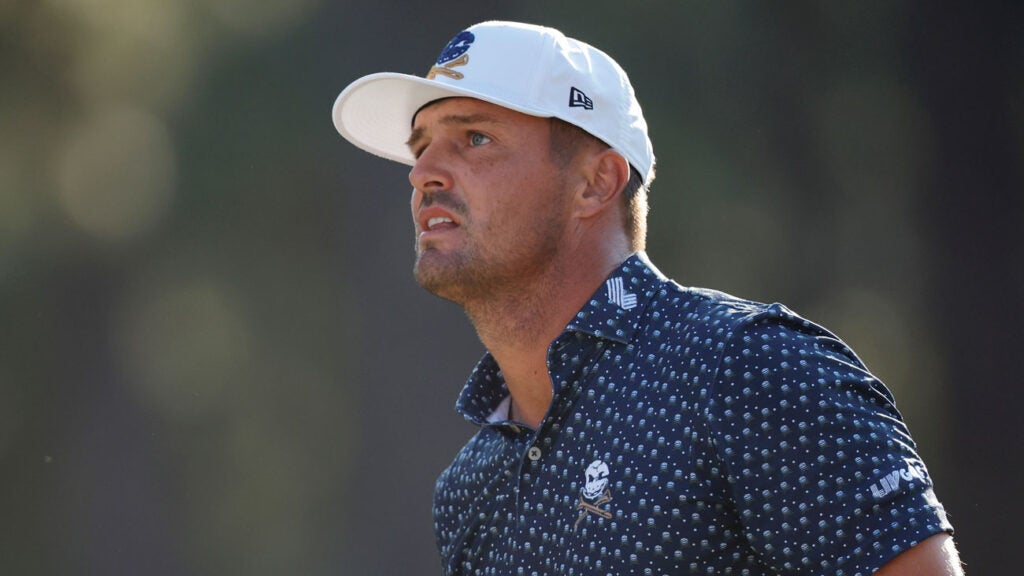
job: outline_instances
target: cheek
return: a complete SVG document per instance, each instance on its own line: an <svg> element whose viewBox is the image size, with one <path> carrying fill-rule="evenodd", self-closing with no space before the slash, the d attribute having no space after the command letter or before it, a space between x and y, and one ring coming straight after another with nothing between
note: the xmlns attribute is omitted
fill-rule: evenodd
<svg viewBox="0 0 1024 576"><path fill-rule="evenodd" d="M506 243L515 243L535 237L539 229L547 229L560 210L543 191L532 187L535 183L524 181L506 191L502 197L498 198L488 206L486 228L496 236L500 235Z"/></svg>
<svg viewBox="0 0 1024 576"><path fill-rule="evenodd" d="M524 154L518 163L491 163L481 166L479 171L464 175L464 188L477 192L467 199L471 216L478 226L489 233L505 233L513 235L536 228L539 223L549 221L557 214L564 212L561 190L557 188L560 177L559 173L550 169L538 158L531 154ZM485 173L487 178L477 177Z"/></svg>

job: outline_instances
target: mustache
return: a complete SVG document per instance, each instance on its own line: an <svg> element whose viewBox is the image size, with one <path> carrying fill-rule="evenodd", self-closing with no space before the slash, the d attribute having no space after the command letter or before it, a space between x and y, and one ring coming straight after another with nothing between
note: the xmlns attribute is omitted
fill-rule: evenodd
<svg viewBox="0 0 1024 576"><path fill-rule="evenodd" d="M435 190L430 192L424 192L421 199L420 209L425 208L435 205L442 207L454 214L464 215L466 211L466 204L460 200L449 190Z"/></svg>

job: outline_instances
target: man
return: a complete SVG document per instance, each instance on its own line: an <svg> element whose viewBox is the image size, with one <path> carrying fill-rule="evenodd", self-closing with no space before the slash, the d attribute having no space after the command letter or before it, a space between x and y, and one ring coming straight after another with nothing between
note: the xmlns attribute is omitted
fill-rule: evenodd
<svg viewBox="0 0 1024 576"><path fill-rule="evenodd" d="M487 350L458 399L457 409L480 428L438 480L434 505L436 535L446 574L961 574L948 521L888 391L838 338L779 305L761 305L712 291L682 287L662 276L644 254L647 188L654 176L654 157L644 118L625 72L606 54L551 29L508 22L486 22L456 35L424 78L386 73L360 78L342 92L334 106L334 124L344 137L365 150L409 165L416 239L416 279L425 288L464 307Z"/></svg>

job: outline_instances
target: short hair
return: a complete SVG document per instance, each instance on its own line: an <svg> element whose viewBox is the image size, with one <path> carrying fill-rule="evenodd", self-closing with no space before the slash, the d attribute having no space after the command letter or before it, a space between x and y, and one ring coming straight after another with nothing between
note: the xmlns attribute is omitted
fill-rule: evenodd
<svg viewBox="0 0 1024 576"><path fill-rule="evenodd" d="M624 227L633 250L638 251L644 250L646 246L648 203L648 187L643 176L630 164L630 176L622 192L625 203ZM561 119L552 117L550 121L550 143L552 160L561 166L568 166L586 143L596 143L605 148L610 148L605 142L582 129Z"/></svg>

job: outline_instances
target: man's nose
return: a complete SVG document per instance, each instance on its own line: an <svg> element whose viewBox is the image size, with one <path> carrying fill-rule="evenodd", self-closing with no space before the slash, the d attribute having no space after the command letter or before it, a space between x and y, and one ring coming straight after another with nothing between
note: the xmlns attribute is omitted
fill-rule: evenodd
<svg viewBox="0 0 1024 576"><path fill-rule="evenodd" d="M409 173L409 180L414 188L422 192L428 192L436 190L449 190L453 184L453 178L445 160L445 155L441 147L432 143L422 151Z"/></svg>

